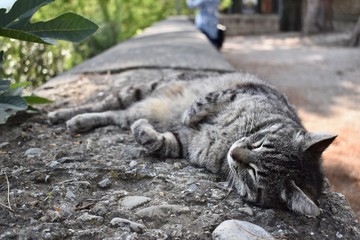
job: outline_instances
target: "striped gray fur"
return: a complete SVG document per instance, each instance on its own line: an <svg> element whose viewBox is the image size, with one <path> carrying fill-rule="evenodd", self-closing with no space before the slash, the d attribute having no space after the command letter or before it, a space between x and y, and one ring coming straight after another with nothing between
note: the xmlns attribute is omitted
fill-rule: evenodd
<svg viewBox="0 0 360 240"><path fill-rule="evenodd" d="M151 152L167 157L184 157L195 165L226 176L244 200L266 207L286 207L296 212L309 216L318 216L320 212L316 202L323 189L324 178L321 166L321 154L335 139L335 135L307 132L301 123L296 111L284 95L271 86L249 74L233 73L210 78L185 81L154 82L128 88L110 96L93 111L86 108L90 113L83 113L84 107L56 111L49 114L49 118L54 122L68 118L67 125L72 132L86 131L99 126L114 124L124 128L130 127L137 142L145 147ZM98 110L100 105L104 105L104 112ZM114 108L109 111L109 106Z"/></svg>

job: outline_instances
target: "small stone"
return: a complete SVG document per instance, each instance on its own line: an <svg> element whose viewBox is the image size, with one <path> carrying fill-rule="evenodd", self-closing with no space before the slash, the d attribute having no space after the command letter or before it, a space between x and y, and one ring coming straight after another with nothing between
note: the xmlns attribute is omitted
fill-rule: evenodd
<svg viewBox="0 0 360 240"><path fill-rule="evenodd" d="M121 202L121 206L125 209L131 210L138 207L143 205L151 201L151 198L146 197L142 196L127 196L123 198Z"/></svg>
<svg viewBox="0 0 360 240"><path fill-rule="evenodd" d="M4 148L5 147L11 143L7 142L2 142L4 143L0 143L0 149Z"/></svg>
<svg viewBox="0 0 360 240"><path fill-rule="evenodd" d="M211 189L211 198L215 199L216 200L220 200L225 198L226 194L226 193L220 190L216 189Z"/></svg>
<svg viewBox="0 0 360 240"><path fill-rule="evenodd" d="M143 233L145 226L144 225L139 223L133 222L129 220L121 218L113 218L110 222L110 223L112 226L123 227L129 227L132 232Z"/></svg>
<svg viewBox="0 0 360 240"><path fill-rule="evenodd" d="M137 166L138 164L139 163L135 160L132 160L129 164L130 168L133 168Z"/></svg>
<svg viewBox="0 0 360 240"><path fill-rule="evenodd" d="M93 215L94 214L101 216L105 216L108 211L108 210L103 203L98 203L93 207L92 207L90 211Z"/></svg>
<svg viewBox="0 0 360 240"><path fill-rule="evenodd" d="M261 227L251 223L250 222L234 220L228 220L223 222L213 231L212 235L212 239L215 240L236 240L240 239L245 240L254 240L261 239L274 240L270 233L269 233Z"/></svg>
<svg viewBox="0 0 360 240"><path fill-rule="evenodd" d="M339 232L337 232L336 235L337 238L339 239L343 238L343 235Z"/></svg>
<svg viewBox="0 0 360 240"><path fill-rule="evenodd" d="M71 200L77 199L76 198L73 192L69 190L67 190L65 197Z"/></svg>
<svg viewBox="0 0 360 240"><path fill-rule="evenodd" d="M54 222L56 222L62 219L62 217L59 211L48 210L44 216L40 218L40 221L45 222L49 221Z"/></svg>
<svg viewBox="0 0 360 240"><path fill-rule="evenodd" d="M49 167L54 168L58 166L59 164L60 166L60 162L59 162L55 160L53 162L52 160L49 164Z"/></svg>
<svg viewBox="0 0 360 240"><path fill-rule="evenodd" d="M139 217L151 219L158 217L160 218L169 216L171 214L179 214L186 213L190 212L190 211L189 207L185 207L178 205L161 205L159 206L153 206L142 209L136 212L136 216L137 214Z"/></svg>
<svg viewBox="0 0 360 240"><path fill-rule="evenodd" d="M98 183L98 187L104 189L108 188L110 187L112 183L110 179L108 178L107 178L99 182Z"/></svg>
<svg viewBox="0 0 360 240"><path fill-rule="evenodd" d="M245 207L237 209L241 212L248 214L249 216L253 216L254 215L253 210L249 207Z"/></svg>
<svg viewBox="0 0 360 240"><path fill-rule="evenodd" d="M67 218L71 217L75 210L75 208L69 203L65 202L63 203L59 206L58 212L60 213L60 214L62 218Z"/></svg>
<svg viewBox="0 0 360 240"><path fill-rule="evenodd" d="M39 148L29 148L29 149L25 151L24 155L28 157L31 157L40 155L44 153L45 151Z"/></svg>
<svg viewBox="0 0 360 240"><path fill-rule="evenodd" d="M100 224L103 223L104 218L100 216L93 215L86 213L82 214L84 215L79 216L76 220L78 221L85 222L96 223Z"/></svg>
<svg viewBox="0 0 360 240"><path fill-rule="evenodd" d="M11 174L13 177L18 177L24 172L25 168L21 166L20 167L12 171Z"/></svg>
<svg viewBox="0 0 360 240"><path fill-rule="evenodd" d="M192 193L196 192L198 188L196 184L194 184L190 185L190 186L186 191L186 192L191 193Z"/></svg>
<svg viewBox="0 0 360 240"><path fill-rule="evenodd" d="M175 162L173 165L175 170L178 170L182 168L182 164L179 162Z"/></svg>

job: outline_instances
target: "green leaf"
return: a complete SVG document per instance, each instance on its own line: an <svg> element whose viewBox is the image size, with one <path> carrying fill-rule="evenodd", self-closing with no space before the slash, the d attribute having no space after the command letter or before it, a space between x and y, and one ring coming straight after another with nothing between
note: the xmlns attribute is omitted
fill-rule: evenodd
<svg viewBox="0 0 360 240"><path fill-rule="evenodd" d="M1 94L6 91L9 90L11 83L11 81L9 80L0 80L0 94Z"/></svg>
<svg viewBox="0 0 360 240"><path fill-rule="evenodd" d="M13 89L23 87L31 86L31 82L25 81L26 82L15 83L10 85L10 89Z"/></svg>
<svg viewBox="0 0 360 240"><path fill-rule="evenodd" d="M23 97L19 96L0 96L0 124L4 124L9 117L17 112L17 111L26 110L28 106Z"/></svg>
<svg viewBox="0 0 360 240"><path fill-rule="evenodd" d="M0 36L16 39L31 42L33 42L45 44L54 44L55 42L54 40L48 39L45 38L45 39L30 33L25 32L25 31L13 29L8 29L1 27L0 28Z"/></svg>
<svg viewBox="0 0 360 240"><path fill-rule="evenodd" d="M17 20L21 22L25 20L28 21L37 10L41 7L50 3L54 1L55 0L17 0L12 7L8 13L2 12L0 12L0 26L5 27L9 25L14 24L16 19Z"/></svg>
<svg viewBox="0 0 360 240"><path fill-rule="evenodd" d="M3 63L4 51L0 51L0 65Z"/></svg>
<svg viewBox="0 0 360 240"><path fill-rule="evenodd" d="M25 96L23 97L28 105L39 104L46 104L53 103L53 101L49 100L49 99L33 95L34 96Z"/></svg>
<svg viewBox="0 0 360 240"><path fill-rule="evenodd" d="M23 97L19 96L0 96L0 109L9 110L7 109L22 110L26 110L27 108L27 104Z"/></svg>
<svg viewBox="0 0 360 240"><path fill-rule="evenodd" d="M41 7L54 1L55 0L17 0L11 9L7 14L2 9L0 12L0 36L33 42L49 44L53 44L55 43L54 39L64 40L73 42L77 42L81 41L95 32L99 28L96 24L74 13L66 13L54 19L44 22L31 23L30 20L35 12Z"/></svg>
<svg viewBox="0 0 360 240"><path fill-rule="evenodd" d="M15 114L11 111L9 112L8 110L7 112L0 108L0 124L2 124L6 123L7 119L12 115Z"/></svg>
<svg viewBox="0 0 360 240"><path fill-rule="evenodd" d="M79 15L72 13L66 13L56 18L46 22L29 23L29 22L21 26L15 28L22 27L19 29L25 30L34 35L41 37L42 39L49 38L69 41L73 42L77 42L81 41L87 37L92 34L98 29L97 25Z"/></svg>

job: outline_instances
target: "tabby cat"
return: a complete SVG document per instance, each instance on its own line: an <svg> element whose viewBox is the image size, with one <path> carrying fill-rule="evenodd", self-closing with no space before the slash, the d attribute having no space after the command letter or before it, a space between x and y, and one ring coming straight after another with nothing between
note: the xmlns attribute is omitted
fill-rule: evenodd
<svg viewBox="0 0 360 240"><path fill-rule="evenodd" d="M284 95L271 86L251 75L239 73L232 73L213 77L187 81L152 82L141 85L128 87L98 103L70 109L64 109L49 113L49 117L52 122L71 119L67 121L67 128L73 132L87 131L93 128L112 124L125 128L130 128L137 142L152 152L165 157L178 158L185 157L193 164L207 169L212 172L226 175L244 200L265 207L279 207L284 206L298 213L314 217L321 214L316 202L323 189L324 177L321 166L321 154L335 139L336 135L306 132L294 108Z"/></svg>

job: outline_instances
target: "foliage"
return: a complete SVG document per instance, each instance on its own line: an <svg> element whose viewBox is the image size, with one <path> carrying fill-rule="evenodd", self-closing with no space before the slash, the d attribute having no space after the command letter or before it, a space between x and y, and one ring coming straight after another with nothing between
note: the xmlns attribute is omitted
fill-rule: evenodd
<svg viewBox="0 0 360 240"><path fill-rule="evenodd" d="M45 22L30 22L34 13L41 7L54 1L55 0L17 0L8 12L4 9L0 9L0 35L4 37L11 38L32 42L51 44L55 42L55 39L64 40L75 42L83 40L97 30L98 26L92 22L74 13L66 13L60 16ZM34 104L49 103L50 101L41 97L33 96L22 97L22 90L30 82L22 82L17 84L13 84L8 80L0 80L0 124L5 123L7 119L18 111L27 109L29 104ZM0 64L2 63L3 53L1 51Z"/></svg>
<svg viewBox="0 0 360 240"><path fill-rule="evenodd" d="M151 24L164 18L170 15L191 13L184 0L89 0L85 1L71 0L58 0L46 6L42 7L33 15L33 21L45 20L57 16L66 11L75 12L85 17L90 18L100 26L96 33L84 41L78 44L73 44L66 42L60 42L55 46L44 45L44 46L5 39L0 40L0 45L1 49L7 52L6 59L2 71L3 75L8 78L10 75L17 82L30 81L34 87L38 86L46 81L53 76L78 64L84 60L97 54L120 42L125 40L140 32ZM182 4L177 9L177 3Z"/></svg>
<svg viewBox="0 0 360 240"><path fill-rule="evenodd" d="M46 22L30 22L33 15L39 8L54 1L55 0L17 0L8 13L5 9L0 9L0 35L4 37L13 38L30 42L53 44L55 39L78 42L84 39L95 32L97 30L98 26L92 22L74 13L66 13L59 16Z"/></svg>
<svg viewBox="0 0 360 240"><path fill-rule="evenodd" d="M138 33L155 22L165 18L170 15L182 14L186 15L194 12L186 7L186 1L181 0L88 0L84 1L72 0L57 0L46 6L41 7L34 15L32 19L36 21L49 19L59 15L63 12L75 12L96 22L100 27L96 33L79 44L74 44L66 42L60 42L56 45L42 45L7 39L0 40L0 48L7 53L5 57L6 59L0 73L6 78L12 77L17 82L30 81L33 87L39 86L55 75L76 65L88 58L96 55L114 45L129 38ZM232 0L221 0L221 9L228 7Z"/></svg>

